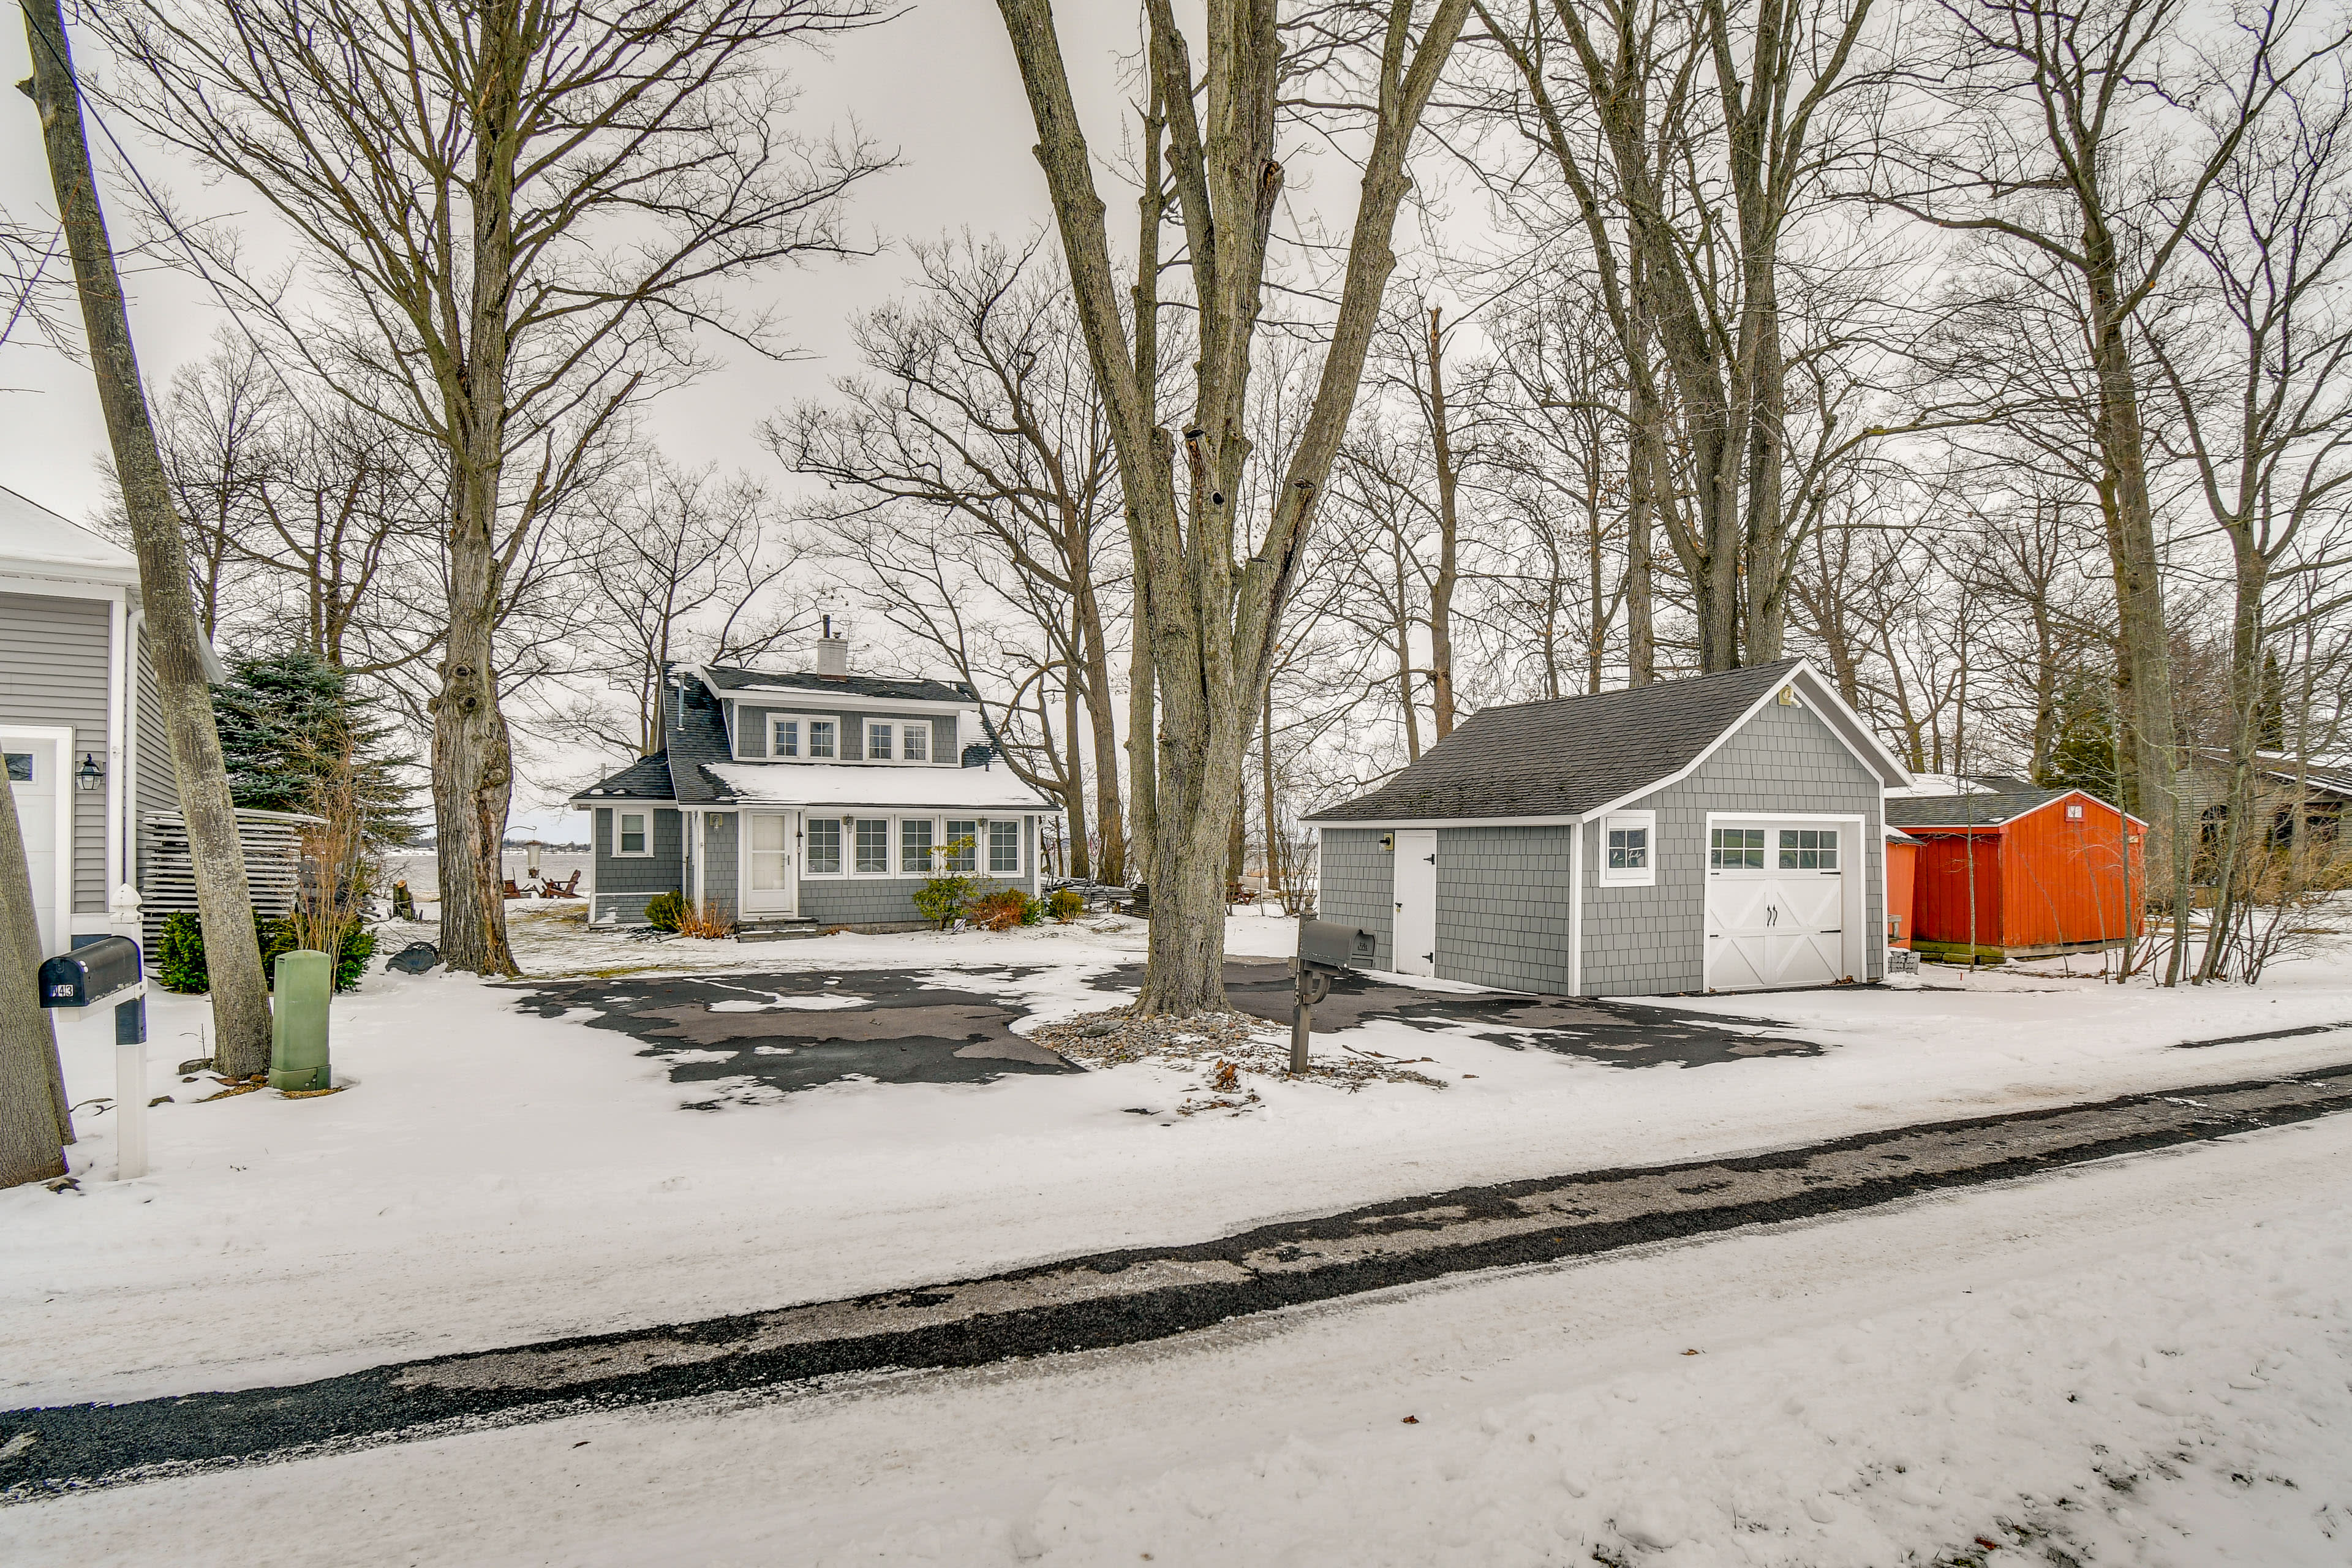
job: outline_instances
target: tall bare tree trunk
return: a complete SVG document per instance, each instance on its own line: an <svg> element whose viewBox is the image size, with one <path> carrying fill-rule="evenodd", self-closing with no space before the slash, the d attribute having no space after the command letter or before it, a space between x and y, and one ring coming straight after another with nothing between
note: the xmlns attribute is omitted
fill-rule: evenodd
<svg viewBox="0 0 2352 1568"><path fill-rule="evenodd" d="M58 0L26 0L34 88L55 191L74 267L91 362L140 569L142 602L189 846L209 971L217 1068L226 1076L241 1078L268 1068L271 1016L257 944L247 868L214 720L184 540L147 407L121 288L89 159L66 33Z"/></svg>
<svg viewBox="0 0 2352 1568"><path fill-rule="evenodd" d="M1458 476L1452 445L1443 368L1442 310L1433 306L1428 312L1429 419L1438 492L1439 563L1431 589L1429 625L1431 635L1431 679L1434 740L1443 741L1454 728L1456 717L1451 609L1458 578Z"/></svg>
<svg viewBox="0 0 2352 1568"><path fill-rule="evenodd" d="M1277 851L1279 823L1274 756L1272 685L1271 679L1265 686L1260 727L1261 780L1267 884L1270 890L1279 894L1284 889L1283 858Z"/></svg>
<svg viewBox="0 0 2352 1568"><path fill-rule="evenodd" d="M1079 879L1091 879L1092 868L1085 795L1085 766L1079 719L1080 691L1077 664L1073 660L1066 660L1062 668L1064 682L1064 725L1068 760L1064 797L1072 848L1065 863L1065 875Z"/></svg>
<svg viewBox="0 0 2352 1568"><path fill-rule="evenodd" d="M73 1140L51 1016L39 1004L37 980L40 954L31 879L12 787L0 780L0 1188L66 1174L63 1147Z"/></svg>

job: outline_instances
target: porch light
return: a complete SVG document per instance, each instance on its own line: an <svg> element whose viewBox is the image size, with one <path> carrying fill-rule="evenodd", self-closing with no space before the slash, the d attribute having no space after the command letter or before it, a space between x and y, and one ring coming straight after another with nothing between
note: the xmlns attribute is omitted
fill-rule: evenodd
<svg viewBox="0 0 2352 1568"><path fill-rule="evenodd" d="M87 793L98 791L103 779L103 769L97 761L93 753L86 752L81 763L75 775L77 791Z"/></svg>

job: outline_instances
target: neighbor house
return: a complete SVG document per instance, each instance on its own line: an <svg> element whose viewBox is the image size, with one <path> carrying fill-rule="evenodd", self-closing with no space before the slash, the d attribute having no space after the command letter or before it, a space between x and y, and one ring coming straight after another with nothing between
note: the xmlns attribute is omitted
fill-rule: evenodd
<svg viewBox="0 0 2352 1568"><path fill-rule="evenodd" d="M844 638L819 638L814 668L792 673L697 664L667 668L661 691L662 752L642 758L571 797L593 816L592 921L638 923L651 897L673 891L745 934L796 934L845 926L863 930L908 929L924 922L912 897L924 879L944 871L972 872L985 883L1037 891L1038 819L1053 808L998 759L975 692L961 684L851 674Z"/></svg>
<svg viewBox="0 0 2352 1568"><path fill-rule="evenodd" d="M6 489L0 489L0 746L25 840L41 951L47 956L74 946L74 939L109 934L109 906L118 888L137 881L141 818L177 807L171 761L147 654L136 560L130 552Z"/></svg>
<svg viewBox="0 0 2352 1568"><path fill-rule="evenodd" d="M1879 980L1885 958L1883 791L1910 782L1901 763L1807 663L1793 659L1702 678L1480 710L1377 791L1318 813L1322 917L1372 931L1380 968L1532 992L1597 996L1744 990Z"/></svg>

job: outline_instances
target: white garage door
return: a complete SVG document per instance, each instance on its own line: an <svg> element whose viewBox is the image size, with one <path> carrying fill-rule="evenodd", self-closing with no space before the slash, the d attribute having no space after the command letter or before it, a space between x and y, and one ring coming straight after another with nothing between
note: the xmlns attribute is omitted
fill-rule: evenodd
<svg viewBox="0 0 2352 1568"><path fill-rule="evenodd" d="M1828 984L1843 978L1844 868L1838 826L1815 823L1718 821L1710 826L1706 937L1707 989L1718 992Z"/></svg>
<svg viewBox="0 0 2352 1568"><path fill-rule="evenodd" d="M42 954L48 955L63 951L58 903L58 814L64 807L58 785L58 750L56 743L0 735L0 747L25 845Z"/></svg>

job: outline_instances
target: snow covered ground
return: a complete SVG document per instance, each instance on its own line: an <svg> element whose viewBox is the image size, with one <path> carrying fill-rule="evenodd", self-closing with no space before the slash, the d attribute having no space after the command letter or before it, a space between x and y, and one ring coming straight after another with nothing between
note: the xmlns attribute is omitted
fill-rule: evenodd
<svg viewBox="0 0 2352 1568"><path fill-rule="evenodd" d="M687 1113L684 1092L623 1036L518 1014L510 994L450 976L377 977L336 1006L335 1061L350 1092L297 1102L265 1093L152 1112L151 1176L113 1182L111 1117L82 1113L78 1194L0 1193L0 1400L17 1405L291 1382L389 1361L573 1332L624 1329L971 1275L1099 1248L1199 1239L1267 1219L1520 1176L1742 1152L1863 1130L2204 1081L2234 1080L2352 1058L2352 1031L2182 1051L2176 1042L2352 1020L2352 948L2339 942L2319 960L2284 967L2265 989L2158 993L2020 973L1931 975L1927 987L1724 999L1703 1005L1775 1017L1830 1047L1823 1055L1635 1070L1389 1023L1353 1032L1355 1044L1435 1060L1444 1089L1255 1082L1264 1100L1247 1115L1178 1119L1129 1113L1175 1104L1194 1085L1178 1071L1151 1066L961 1085L836 1084L770 1104ZM579 969L722 963L837 971L852 991L859 969L933 970L1055 1018L1105 1005L1087 978L1140 956L1141 928L1110 921L1007 933L833 938L765 945L638 943L554 927L523 941L525 963L546 973L560 951ZM169 1068L202 1052L203 1004L165 998L155 1005L152 1090L194 1098ZM110 1037L101 1019L72 1027L65 1049L75 1100L112 1093ZM1244 914L1232 924L1236 952L1287 951L1289 922Z"/></svg>
<svg viewBox="0 0 2352 1568"><path fill-rule="evenodd" d="M1606 1564L1633 1568L2127 1565L2322 1568L2352 1559L2352 1250L2341 1220L2352 1119L2336 1119L1800 1226L1443 1284L1240 1322L1145 1347L858 1384L824 1393L684 1403L106 1491L0 1510L0 1557L24 1563L392 1563Z"/></svg>

